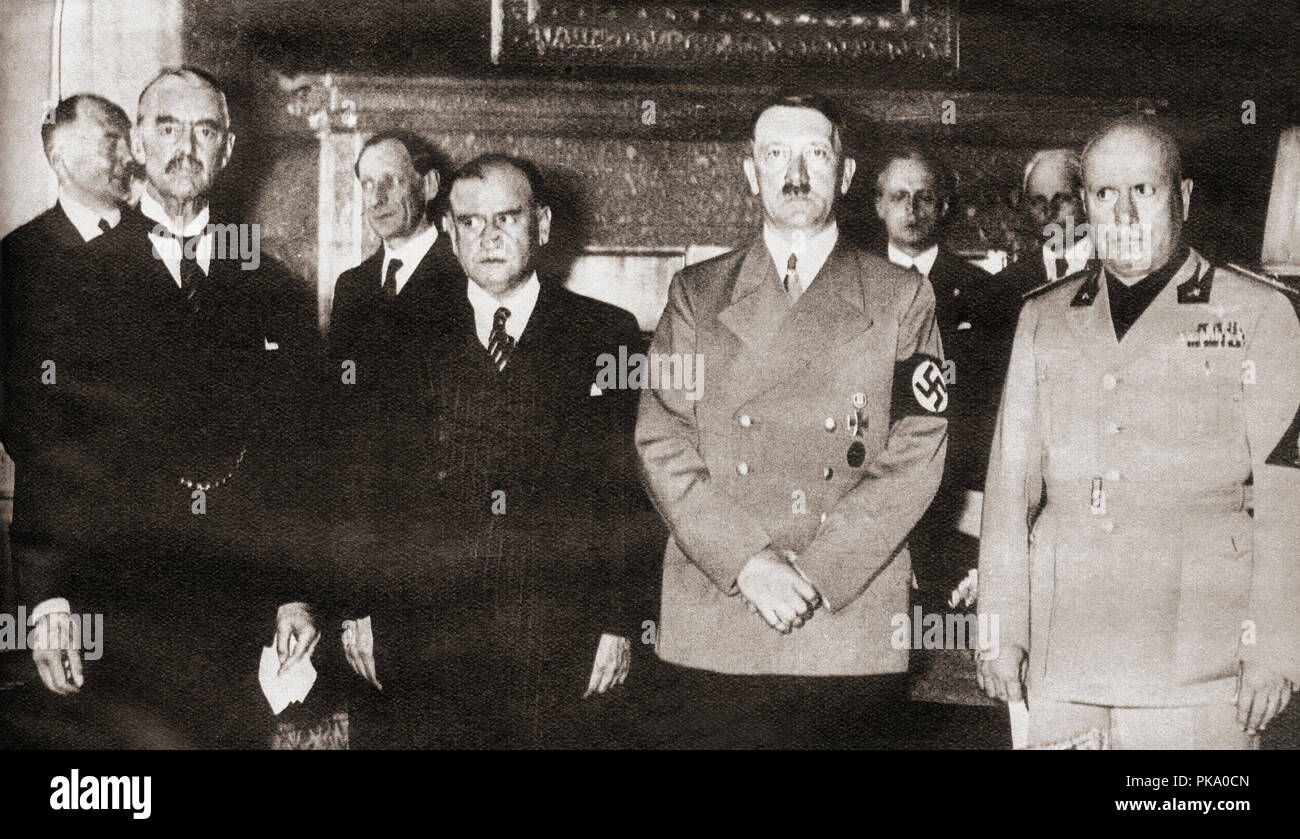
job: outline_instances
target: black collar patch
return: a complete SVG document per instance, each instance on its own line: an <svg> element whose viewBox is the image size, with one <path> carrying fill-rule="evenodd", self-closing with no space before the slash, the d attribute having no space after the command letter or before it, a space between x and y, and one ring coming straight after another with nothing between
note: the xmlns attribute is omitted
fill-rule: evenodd
<svg viewBox="0 0 1300 839"><path fill-rule="evenodd" d="M1094 303L1098 293L1100 272L1096 272L1091 275L1080 287L1077 293L1071 301L1070 306L1075 307L1081 307L1090 306Z"/></svg>
<svg viewBox="0 0 1300 839"><path fill-rule="evenodd" d="M1212 283L1213 268L1207 263L1203 271L1177 287L1177 298L1179 304L1191 304L1208 303L1210 298Z"/></svg>

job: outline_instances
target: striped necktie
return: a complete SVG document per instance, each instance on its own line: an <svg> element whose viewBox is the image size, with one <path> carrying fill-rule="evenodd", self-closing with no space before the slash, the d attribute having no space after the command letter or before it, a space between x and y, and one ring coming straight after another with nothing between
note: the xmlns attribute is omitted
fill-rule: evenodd
<svg viewBox="0 0 1300 839"><path fill-rule="evenodd" d="M403 264L402 260L394 258L390 260L386 272L382 288L386 298L390 300L394 299L397 295L396 274L402 268Z"/></svg>
<svg viewBox="0 0 1300 839"><path fill-rule="evenodd" d="M797 258L795 254L791 253L787 262L787 272L784 278L783 282L785 290L793 303L796 303L803 291L797 269Z"/></svg>
<svg viewBox="0 0 1300 839"><path fill-rule="evenodd" d="M500 307L495 312L487 349L492 360L498 371L503 371L515 346L515 339L506 332L505 325L511 313L506 307Z"/></svg>

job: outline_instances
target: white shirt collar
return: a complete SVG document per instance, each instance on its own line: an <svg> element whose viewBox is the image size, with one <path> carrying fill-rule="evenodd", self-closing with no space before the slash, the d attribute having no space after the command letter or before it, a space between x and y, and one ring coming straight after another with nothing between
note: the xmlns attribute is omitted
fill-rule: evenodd
<svg viewBox="0 0 1300 839"><path fill-rule="evenodd" d="M409 239L399 248L391 248L384 242L384 257L381 265L380 280L381 286L386 276L390 260L399 259L402 263L395 275L396 290L399 294L420 263L435 243L439 232L436 224L431 224L427 230Z"/></svg>
<svg viewBox="0 0 1300 839"><path fill-rule="evenodd" d="M540 283L535 270L527 281L500 298L491 295L472 279L468 279L467 293L469 301L474 311L476 332L480 343L487 349L495 313L497 308L505 306L511 313L505 324L506 333L517 340L521 337L537 303L540 290Z"/></svg>
<svg viewBox="0 0 1300 839"><path fill-rule="evenodd" d="M149 219L161 225L172 234L187 238L204 233L206 238L210 231L206 230L209 221L210 207L206 205L181 231L177 231L171 218L158 200L146 189L141 195L139 205L140 212Z"/></svg>
<svg viewBox="0 0 1300 839"><path fill-rule="evenodd" d="M888 259L892 263L906 269L916 268L922 276L929 277L937 257L939 248L937 243L931 246L916 256L911 256L895 246L891 240L887 248Z"/></svg>
<svg viewBox="0 0 1300 839"><path fill-rule="evenodd" d="M785 277L789 258L792 253L796 256L796 269L802 289L806 291L821 269L835 245L838 237L837 223L833 221L824 230L810 237L800 234L788 237L765 223L763 230L764 241L777 269L778 277Z"/></svg>
<svg viewBox="0 0 1300 839"><path fill-rule="evenodd" d="M1058 276L1056 270L1056 253L1051 240L1043 246L1042 257L1048 280L1053 281L1083 269L1092 256L1093 248L1092 237L1088 236L1077 240L1066 250L1065 257L1067 264L1066 274Z"/></svg>
<svg viewBox="0 0 1300 839"><path fill-rule="evenodd" d="M180 269L182 244L174 238L177 234L171 220L162 205L146 189L140 196L139 210L145 217L156 223L156 227L148 233L155 254L161 258L178 287L183 287ZM195 250L195 261L205 275L210 274L213 243L212 231L209 227L209 207L205 206L185 227L179 235L186 239L201 235Z"/></svg>
<svg viewBox="0 0 1300 839"><path fill-rule="evenodd" d="M58 201L65 214L77 230L84 241L90 241L103 233L99 226L100 219L106 219L112 227L116 227L121 218L121 211L117 208L107 211L100 211L91 208L73 198L66 192L61 187L58 192Z"/></svg>

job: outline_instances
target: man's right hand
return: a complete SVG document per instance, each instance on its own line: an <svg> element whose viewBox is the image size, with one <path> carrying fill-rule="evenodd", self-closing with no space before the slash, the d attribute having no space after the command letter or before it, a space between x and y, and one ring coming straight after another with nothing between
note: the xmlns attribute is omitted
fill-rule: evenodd
<svg viewBox="0 0 1300 839"><path fill-rule="evenodd" d="M81 655L77 640L74 636L71 615L65 611L42 615L37 621L33 656L40 678L48 689L60 695L77 693L84 684Z"/></svg>
<svg viewBox="0 0 1300 839"><path fill-rule="evenodd" d="M753 556L737 575L737 585L743 597L773 629L784 634L800 626L810 616L819 598L816 589L810 584L789 564L769 549Z"/></svg>
<svg viewBox="0 0 1300 839"><path fill-rule="evenodd" d="M382 691L382 684L378 681L374 652L374 637L371 617L367 616L357 620L345 620L342 625L342 644L347 661L354 671L372 684L377 689Z"/></svg>
<svg viewBox="0 0 1300 839"><path fill-rule="evenodd" d="M282 604L277 610L275 644L280 666L277 675L282 674L311 656L320 637L307 604L299 602Z"/></svg>
<svg viewBox="0 0 1300 839"><path fill-rule="evenodd" d="M977 682L990 698L1006 702L1021 701L1024 697L1024 674L1027 662L1027 651L1022 647L1014 645L1002 647L997 658L986 659L981 656L977 666Z"/></svg>

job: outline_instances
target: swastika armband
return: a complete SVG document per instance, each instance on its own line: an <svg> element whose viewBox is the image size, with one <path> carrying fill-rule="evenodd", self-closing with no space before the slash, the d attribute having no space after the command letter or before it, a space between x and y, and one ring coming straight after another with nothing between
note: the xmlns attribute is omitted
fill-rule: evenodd
<svg viewBox="0 0 1300 839"><path fill-rule="evenodd" d="M917 354L895 364L891 410L891 423L909 416L934 416L946 418L949 398L941 359L925 354Z"/></svg>

